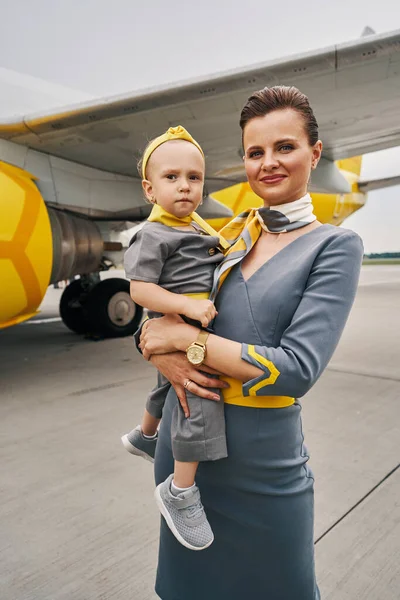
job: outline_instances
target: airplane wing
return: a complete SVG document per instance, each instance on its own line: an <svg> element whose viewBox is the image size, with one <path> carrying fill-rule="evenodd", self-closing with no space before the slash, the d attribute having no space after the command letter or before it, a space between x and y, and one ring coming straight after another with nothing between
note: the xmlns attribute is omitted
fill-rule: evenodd
<svg viewBox="0 0 400 600"><path fill-rule="evenodd" d="M251 92L266 86L281 84L295 85L309 96L320 126L320 136L324 143L324 157L328 162L393 146L400 145L400 30L389 33L364 37L354 42L337 45L317 51L230 71L209 77L128 94L86 102L50 112L0 121L0 137L25 145L37 150L112 173L137 177L135 162L149 139L172 125L183 124L203 146L207 158L208 188L210 192L243 180L241 137L238 123L241 108ZM330 186L337 191L349 191L346 186L337 181ZM329 182L325 177L326 191L329 191Z"/></svg>
<svg viewBox="0 0 400 600"><path fill-rule="evenodd" d="M394 176L385 178L372 180L362 180L358 182L359 189L363 192L367 192L385 188L400 185L400 176Z"/></svg>

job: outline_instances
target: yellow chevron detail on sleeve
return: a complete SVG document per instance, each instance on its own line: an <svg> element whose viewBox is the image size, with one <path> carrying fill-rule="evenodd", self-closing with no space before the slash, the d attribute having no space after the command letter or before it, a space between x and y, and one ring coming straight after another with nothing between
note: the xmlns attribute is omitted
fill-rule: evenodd
<svg viewBox="0 0 400 600"><path fill-rule="evenodd" d="M248 354L253 358L260 364L268 368L270 372L269 376L263 379L249 389L249 396L256 396L258 391L262 388L269 385L273 385L276 381L280 374L280 372L275 366L272 361L269 360L257 353L254 345L248 344Z"/></svg>

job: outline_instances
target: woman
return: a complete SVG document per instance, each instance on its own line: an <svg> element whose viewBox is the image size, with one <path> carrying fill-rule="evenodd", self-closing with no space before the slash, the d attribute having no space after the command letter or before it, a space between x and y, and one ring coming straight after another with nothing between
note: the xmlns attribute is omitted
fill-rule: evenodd
<svg viewBox="0 0 400 600"><path fill-rule="evenodd" d="M361 239L351 231L320 223L315 218L307 188L311 171L317 166L322 150L316 121L307 98L294 87L264 88L250 97L241 114L245 169L251 189L264 201L264 208L237 218L227 232L228 238L243 233L218 269L217 317L214 324L214 334L207 338L203 370L211 369L224 375L230 387L224 390L228 459L202 464L197 475L205 508L215 536L215 543L201 553L190 552L178 544L162 521L156 591L163 600L241 600L245 597L272 600L318 600L320 596L315 579L313 533L313 476L307 465L308 455L303 443L299 398L309 390L324 370L339 340L355 296L363 252ZM141 350L171 382L175 389L167 398L157 450L155 470L157 482L163 481L173 469L170 441L171 414L178 398L187 412L183 388L211 400L212 394L205 388L219 385L189 364L184 352L198 338L198 329L169 317L146 323L141 338Z"/></svg>

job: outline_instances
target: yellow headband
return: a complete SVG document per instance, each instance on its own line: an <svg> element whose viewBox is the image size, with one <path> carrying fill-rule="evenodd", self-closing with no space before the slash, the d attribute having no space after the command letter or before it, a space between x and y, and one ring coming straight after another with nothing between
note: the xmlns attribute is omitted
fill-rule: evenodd
<svg viewBox="0 0 400 600"><path fill-rule="evenodd" d="M165 133L158 137L153 140L149 145L145 151L142 160L142 178L146 180L146 167L149 159L154 150L164 143L171 140L181 139L190 142L196 146L204 157L203 151L199 144L194 139L185 128L180 125L176 127L170 127Z"/></svg>

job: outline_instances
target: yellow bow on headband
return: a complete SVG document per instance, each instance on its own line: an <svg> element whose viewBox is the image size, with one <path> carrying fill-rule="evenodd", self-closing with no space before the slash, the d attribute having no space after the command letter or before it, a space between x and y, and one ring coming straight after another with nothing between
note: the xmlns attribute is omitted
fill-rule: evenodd
<svg viewBox="0 0 400 600"><path fill-rule="evenodd" d="M175 127L170 127L165 133L158 137L153 140L146 149L143 156L142 163L142 178L146 180L146 167L149 159L154 150L167 141L179 139L184 140L190 142L196 146L204 157L203 151L201 147L198 143L189 133L185 128L179 125Z"/></svg>

